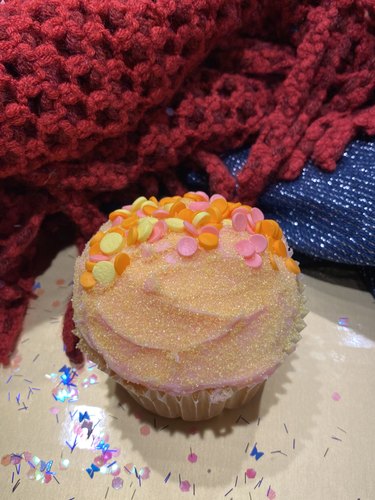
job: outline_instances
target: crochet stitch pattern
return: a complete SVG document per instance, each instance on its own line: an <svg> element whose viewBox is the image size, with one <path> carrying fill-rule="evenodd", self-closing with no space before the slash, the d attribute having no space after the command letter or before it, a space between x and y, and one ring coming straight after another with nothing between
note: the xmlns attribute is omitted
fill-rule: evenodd
<svg viewBox="0 0 375 500"><path fill-rule="evenodd" d="M300 174L307 159L312 158L323 170L332 171L348 142L357 134L375 134L374 80L375 70L374 6L371 0L302 1L288 0L108 0L10 0L0 6L0 211L4 215L0 220L0 363L7 363L21 329L36 274L33 264L42 227L53 234L52 219L64 213L74 227L79 248L93 234L105 219L99 207L113 198L127 200L138 194L179 193L185 191L180 172L191 167L207 172L211 191L252 204L269 184L278 179L294 179ZM251 153L236 185L219 157L225 151L252 144ZM68 308L63 337L67 354L79 361L72 333L72 314Z"/></svg>

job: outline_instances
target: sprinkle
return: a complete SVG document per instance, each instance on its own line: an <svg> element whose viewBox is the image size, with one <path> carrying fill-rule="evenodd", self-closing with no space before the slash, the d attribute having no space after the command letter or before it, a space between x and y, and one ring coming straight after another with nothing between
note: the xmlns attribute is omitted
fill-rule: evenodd
<svg viewBox="0 0 375 500"><path fill-rule="evenodd" d="M20 483L20 479L19 478L15 484L12 489L12 493L16 490Z"/></svg>
<svg viewBox="0 0 375 500"><path fill-rule="evenodd" d="M335 401L340 401L341 397L341 395L337 392L333 392L331 397L333 397L331 398Z"/></svg>
<svg viewBox="0 0 375 500"><path fill-rule="evenodd" d="M255 224L259 221L265 220L264 219L264 215L262 211L258 208L254 207L253 209L252 207L250 214L252 219Z"/></svg>
<svg viewBox="0 0 375 500"><path fill-rule="evenodd" d="M142 196L140 196L132 203L131 208L131 209L133 212L138 210L139 209L140 209L143 204L143 203L148 201L146 197Z"/></svg>
<svg viewBox="0 0 375 500"><path fill-rule="evenodd" d="M324 454L324 458L325 458L329 450L329 448L327 448Z"/></svg>
<svg viewBox="0 0 375 500"><path fill-rule="evenodd" d="M349 327L349 318L347 317L340 317L338 321L338 325L344 327Z"/></svg>
<svg viewBox="0 0 375 500"><path fill-rule="evenodd" d="M218 236L215 235L210 233L201 233L198 237L199 242L201 246L202 247L207 250L215 249L218 245Z"/></svg>
<svg viewBox="0 0 375 500"><path fill-rule="evenodd" d="M252 450L250 454L250 457L255 457L255 460L258 461L264 454L264 452L261 452L257 450L257 446L255 445L258 443L255 443Z"/></svg>
<svg viewBox="0 0 375 500"><path fill-rule="evenodd" d="M207 211L202 211L195 215L192 222L194 226L202 226L208 222L210 220L211 216Z"/></svg>
<svg viewBox="0 0 375 500"><path fill-rule="evenodd" d="M242 240L238 242L237 242L235 246L237 253L242 256L246 258L252 257L254 254L256 249L252 242L249 240Z"/></svg>
<svg viewBox="0 0 375 500"><path fill-rule="evenodd" d="M159 219L164 219L169 217L170 215L168 211L162 209L158 209L153 212L153 217L155 217Z"/></svg>
<svg viewBox="0 0 375 500"><path fill-rule="evenodd" d="M297 263L291 258L287 258L284 262L287 269L295 274L299 274L300 273L300 269Z"/></svg>
<svg viewBox="0 0 375 500"><path fill-rule="evenodd" d="M152 232L148 240L149 243L153 243L160 240L166 233L167 229L167 224L162 220L158 220L153 227Z"/></svg>
<svg viewBox="0 0 375 500"><path fill-rule="evenodd" d="M169 229L174 232L183 232L184 228L184 221L178 218L166 218L165 221Z"/></svg>
<svg viewBox="0 0 375 500"><path fill-rule="evenodd" d="M233 491L233 488L231 488L227 493L226 492L224 496L226 497L229 493Z"/></svg>
<svg viewBox="0 0 375 500"><path fill-rule="evenodd" d="M262 258L259 254L255 253L252 257L246 258L245 259L245 264L252 268L258 268L262 266Z"/></svg>
<svg viewBox="0 0 375 500"><path fill-rule="evenodd" d="M59 468L61 469L59 470L66 470L69 466L70 462L69 459L65 458L66 459L61 459Z"/></svg>
<svg viewBox="0 0 375 500"><path fill-rule="evenodd" d="M247 218L245 214L241 212L234 214L232 218L232 223L234 230L239 232L241 231L245 231L247 226Z"/></svg>
<svg viewBox="0 0 375 500"><path fill-rule="evenodd" d="M286 432L288 435L288 429L285 423L283 424Z"/></svg>
<svg viewBox="0 0 375 500"><path fill-rule="evenodd" d="M269 452L272 454L281 454L285 456L287 456L287 454L286 454L280 450L277 450Z"/></svg>
<svg viewBox="0 0 375 500"><path fill-rule="evenodd" d="M117 274L120 275L124 272L126 268L130 263L130 259L128 254L124 253L119 253L115 258L114 263L114 267Z"/></svg>
<svg viewBox="0 0 375 500"><path fill-rule="evenodd" d="M6 382L6 384L8 384L12 378L13 376L14 375L10 375Z"/></svg>
<svg viewBox="0 0 375 500"><path fill-rule="evenodd" d="M346 433L346 431L340 427L338 427L336 428L345 433Z"/></svg>
<svg viewBox="0 0 375 500"><path fill-rule="evenodd" d="M99 283L103 284L107 284L112 283L115 278L115 271L114 264L111 262L107 262L103 261L96 264L93 270L93 275L94 277Z"/></svg>
<svg viewBox="0 0 375 500"><path fill-rule="evenodd" d="M250 242L254 245L256 252L260 253L266 250L268 244L267 240L264 236L259 234L255 234L250 237Z"/></svg>
<svg viewBox="0 0 375 500"><path fill-rule="evenodd" d="M111 232L104 235L99 244L100 249L103 253L107 255L111 255L119 251L122 247L124 243L124 240L120 233L115 232Z"/></svg>
<svg viewBox="0 0 375 500"><path fill-rule="evenodd" d="M92 273L88 271L84 271L80 276L80 282L81 286L85 289L90 289L94 287L96 283L96 281Z"/></svg>
<svg viewBox="0 0 375 500"><path fill-rule="evenodd" d="M261 481L260 479L256 485L255 485L254 489L259 488L261 485L263 480L263 476L261 479Z"/></svg>
<svg viewBox="0 0 375 500"><path fill-rule="evenodd" d="M342 439L339 438L335 436L331 436L331 440L332 439L342 442Z"/></svg>
<svg viewBox="0 0 375 500"><path fill-rule="evenodd" d="M213 234L217 236L219 236L219 229L216 227L212 225L205 225L207 226L203 226L200 230L200 233L209 233Z"/></svg>
<svg viewBox="0 0 375 500"><path fill-rule="evenodd" d="M198 236L198 231L194 225L188 221L184 220L186 221L183 222L185 230L193 236Z"/></svg>
<svg viewBox="0 0 375 500"><path fill-rule="evenodd" d="M138 240L139 242L143 242L147 240L151 234L153 229L153 225L146 217L139 222L138 227Z"/></svg>
<svg viewBox="0 0 375 500"><path fill-rule="evenodd" d="M197 251L198 247L198 245L197 240L192 237L188 236L181 238L177 244L177 250L180 255L185 257L189 257L193 255Z"/></svg>
<svg viewBox="0 0 375 500"><path fill-rule="evenodd" d="M198 202L199 201L194 202L194 201L189 204L189 209L193 211L200 211L198 212L204 211L210 207L210 203L206 201Z"/></svg>
<svg viewBox="0 0 375 500"><path fill-rule="evenodd" d="M293 438L293 449L295 449L295 438Z"/></svg>

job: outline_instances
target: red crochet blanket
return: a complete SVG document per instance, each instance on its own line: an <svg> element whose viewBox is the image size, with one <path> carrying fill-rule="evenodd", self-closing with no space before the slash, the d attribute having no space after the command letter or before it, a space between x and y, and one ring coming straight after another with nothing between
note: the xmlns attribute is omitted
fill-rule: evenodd
<svg viewBox="0 0 375 500"><path fill-rule="evenodd" d="M0 6L0 214L0 362L7 363L21 329L36 274L35 257L42 227L53 234L57 223L48 224L63 213L75 228L77 243L83 244L104 220L99 207L107 200L127 200L138 193L181 192L184 188L179 179L179 169L190 168L203 169L207 172L211 189L231 197L236 186L218 156L222 152L247 144L253 144L251 155L238 180L237 195L252 204L269 183L277 179L293 179L299 175L307 158L311 156L322 169L333 170L348 141L359 133L375 134L374 92L375 68L374 1L214 0L11 0ZM77 360L71 315L68 310L64 337L67 353Z"/></svg>

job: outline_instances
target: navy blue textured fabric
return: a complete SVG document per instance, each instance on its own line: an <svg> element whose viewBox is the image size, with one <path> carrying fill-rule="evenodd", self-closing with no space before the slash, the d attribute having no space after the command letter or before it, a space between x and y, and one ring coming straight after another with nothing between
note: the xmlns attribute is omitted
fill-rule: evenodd
<svg viewBox="0 0 375 500"><path fill-rule="evenodd" d="M309 161L299 178L292 182L279 182L269 187L256 204L264 211L267 218L273 218L279 222L291 247L297 251L318 258L341 263L363 265L375 265L375 142L368 140L356 140L349 145L333 173L324 172ZM231 173L236 177L243 167L248 155L248 150L243 150L223 156L224 161Z"/></svg>

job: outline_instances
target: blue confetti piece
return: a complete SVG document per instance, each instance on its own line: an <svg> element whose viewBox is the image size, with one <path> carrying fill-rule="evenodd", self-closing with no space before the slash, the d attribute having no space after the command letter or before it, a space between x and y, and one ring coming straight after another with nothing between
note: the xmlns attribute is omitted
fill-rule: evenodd
<svg viewBox="0 0 375 500"><path fill-rule="evenodd" d="M91 469L90 467L86 469L87 473L89 474L90 478L93 478L95 472L101 471L100 470L100 468L96 466L96 465L92 463L91 465Z"/></svg>
<svg viewBox="0 0 375 500"><path fill-rule="evenodd" d="M83 413L79 412L79 422L81 422L86 419L86 420L90 420L90 419L89 415L87 411L86 411Z"/></svg>
<svg viewBox="0 0 375 500"><path fill-rule="evenodd" d="M255 457L255 460L258 461L264 454L264 452L258 451L255 443L253 448L250 454L251 457Z"/></svg>

